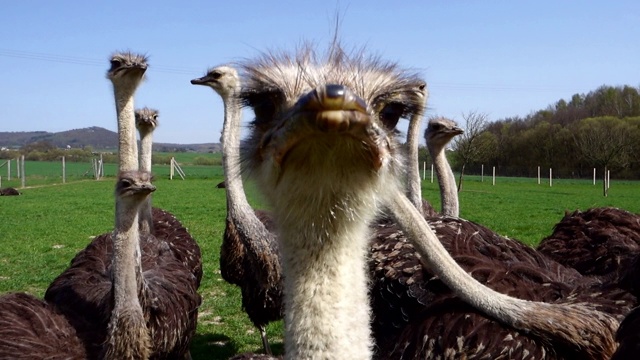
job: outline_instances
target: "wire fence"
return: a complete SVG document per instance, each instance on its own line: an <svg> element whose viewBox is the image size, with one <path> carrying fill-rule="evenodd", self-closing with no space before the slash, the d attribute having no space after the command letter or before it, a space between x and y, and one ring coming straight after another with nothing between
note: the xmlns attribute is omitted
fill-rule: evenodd
<svg viewBox="0 0 640 360"><path fill-rule="evenodd" d="M34 186L58 184L105 178L115 178L118 170L116 163L104 163L97 157L87 162L67 162L63 158L59 161L24 161L20 158L0 161L0 188L12 187L19 188ZM154 178L172 178L177 181L193 179L219 179L224 175L221 165L191 165L179 164L174 160L167 165L161 164L152 166ZM172 176L179 173L179 177Z"/></svg>

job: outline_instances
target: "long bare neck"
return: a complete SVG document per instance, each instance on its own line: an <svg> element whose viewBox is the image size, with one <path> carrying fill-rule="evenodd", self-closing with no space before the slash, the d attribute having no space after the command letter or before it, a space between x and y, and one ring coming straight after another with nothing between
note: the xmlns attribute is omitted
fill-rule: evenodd
<svg viewBox="0 0 640 360"><path fill-rule="evenodd" d="M421 112L411 117L407 133L407 141L406 143L408 160L407 167L407 193L410 200L418 209L422 209L421 178L420 179L418 146L420 135L422 114Z"/></svg>
<svg viewBox="0 0 640 360"><path fill-rule="evenodd" d="M366 256L369 233L368 225L375 212L365 208L363 198L354 197L348 200L308 199L309 203L320 206L295 206L295 214L285 208L277 210L276 217L287 221L278 223L281 252L283 257L285 318L285 359L372 359L372 343L370 331L370 313L368 297L368 275L366 271Z"/></svg>
<svg viewBox="0 0 640 360"><path fill-rule="evenodd" d="M152 157L153 137L153 133L154 129L152 128L143 127L139 129L140 139L139 167L140 171L152 172Z"/></svg>
<svg viewBox="0 0 640 360"><path fill-rule="evenodd" d="M425 220L405 197L399 194L390 198L389 207L396 217L397 221L413 242L427 268L434 272L453 292L476 309L497 320L523 332L530 333L557 344L574 348L577 353L591 359L606 358L614 352L616 345L613 336L618 326L618 321L606 314L596 311L586 303L565 304L555 303L554 304L534 302L513 298L495 291L477 282L457 264L442 245Z"/></svg>
<svg viewBox="0 0 640 360"><path fill-rule="evenodd" d="M441 197L441 215L446 216L459 217L459 203L458 194L455 182L455 177L445 153L445 145L439 146L427 144L434 166L439 184Z"/></svg>
<svg viewBox="0 0 640 360"><path fill-rule="evenodd" d="M125 171L138 170L138 154L135 130L134 95L138 83L126 82L124 80L122 84L114 84L114 93L115 97L118 123L119 155L119 163L120 171Z"/></svg>
<svg viewBox="0 0 640 360"><path fill-rule="evenodd" d="M223 150L223 165L225 177L227 206L227 216L235 222L240 232L267 232L266 228L256 216L246 197L241 176L240 153L240 132L241 114L240 105L237 99L231 94L220 95L223 97L225 117L223 128L222 142Z"/></svg>
<svg viewBox="0 0 640 360"><path fill-rule="evenodd" d="M153 128L143 127L139 129L140 139L140 154L139 169L151 173L152 163ZM144 203L140 208L139 215L139 220L140 230L142 233L149 234L153 233L154 228L153 226L152 203L152 197L148 196Z"/></svg>
<svg viewBox="0 0 640 360"><path fill-rule="evenodd" d="M150 337L138 295L142 278L141 267L141 254L139 248L138 207L131 204L126 204L121 201L116 201L116 220L115 229L112 235L114 249L112 263L114 305L108 328L109 333L105 346L105 359L147 359L150 353L151 343Z"/></svg>

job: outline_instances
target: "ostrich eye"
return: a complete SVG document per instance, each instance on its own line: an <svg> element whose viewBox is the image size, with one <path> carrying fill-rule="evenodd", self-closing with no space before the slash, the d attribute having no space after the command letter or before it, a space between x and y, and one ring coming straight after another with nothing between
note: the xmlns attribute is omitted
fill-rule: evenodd
<svg viewBox="0 0 640 360"><path fill-rule="evenodd" d="M126 188L131 187L132 183L130 180L126 179L122 179L121 182L121 184L122 188Z"/></svg>
<svg viewBox="0 0 640 360"><path fill-rule="evenodd" d="M221 78L222 76L223 75L219 72L213 72L211 75L211 77L215 80L217 80Z"/></svg>
<svg viewBox="0 0 640 360"><path fill-rule="evenodd" d="M403 114L406 108L402 104L396 103L389 103L381 110L380 115L380 119L383 123L388 129L394 129L396 126L400 118Z"/></svg>

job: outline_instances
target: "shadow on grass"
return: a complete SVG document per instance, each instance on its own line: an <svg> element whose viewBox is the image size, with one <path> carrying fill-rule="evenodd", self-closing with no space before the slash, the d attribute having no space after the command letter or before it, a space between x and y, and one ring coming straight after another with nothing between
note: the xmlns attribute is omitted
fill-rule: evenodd
<svg viewBox="0 0 640 360"><path fill-rule="evenodd" d="M191 355L193 360L202 360L206 359L211 360L226 360L239 353L238 350L238 345L230 338L223 334L207 333L209 334L197 334L192 338L191 349ZM270 342L271 351L276 355L282 354L284 350L284 346L282 342ZM251 352L258 353L262 353L264 352L262 348L258 348L256 349L252 349Z"/></svg>

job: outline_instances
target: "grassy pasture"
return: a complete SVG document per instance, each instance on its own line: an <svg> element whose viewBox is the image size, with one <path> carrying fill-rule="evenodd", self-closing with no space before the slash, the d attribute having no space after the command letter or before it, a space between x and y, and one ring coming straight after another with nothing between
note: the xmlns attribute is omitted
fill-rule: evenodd
<svg viewBox="0 0 640 360"><path fill-rule="evenodd" d="M173 156L180 165L187 178L198 178L202 179L217 178L223 175L221 166L206 166L193 164L197 158L201 158L214 159L220 161L222 154L184 153L154 153L154 155L169 159ZM57 184L63 183L62 166L61 160L56 162L40 161L25 161L26 187ZM93 172L91 162L73 162L67 161L65 165L66 179L66 183L93 179ZM8 171L5 165L0 171L1 183L2 187L10 187L19 188L21 185L21 181L18 177L16 163L12 160L11 169L11 180L8 180ZM169 179L170 175L170 165L161 165L154 165L154 176L157 178L164 178ZM104 173L107 177L116 175L118 166L114 163L104 163ZM177 172L173 177L179 179ZM5 161L0 161L1 165Z"/></svg>
<svg viewBox="0 0 640 360"><path fill-rule="evenodd" d="M65 269L72 257L90 241L91 236L110 231L113 226L113 178L109 177L99 181L89 180L21 189L23 196L0 198L0 292L25 291L41 297L51 280ZM200 292L203 298L197 334L192 346L193 359L225 359L238 352L262 350L259 336L240 307L240 291L221 279L219 268L219 250L223 233L226 207L224 190L214 188L223 178L219 167L202 167L202 176L188 176L186 180L169 180L161 166L157 166L154 171L160 174L156 181L158 189L153 198L154 205L172 212L181 220L201 246L204 262L204 276ZM533 244L551 232L551 228L561 217L565 210L584 209L595 206L618 206L634 212L640 212L640 182L613 182L608 198L601 197L601 184L593 186L590 181L556 180L553 187L544 184L538 185L535 179L498 178L495 187L486 176L483 183L477 177L467 177L460 198L462 216L485 225L505 235ZM268 331L273 348L277 352L282 350L282 323L270 324ZM439 192L436 184L427 179L423 184L423 196L431 201L439 208ZM248 185L250 201L259 207L260 203L252 187Z"/></svg>

